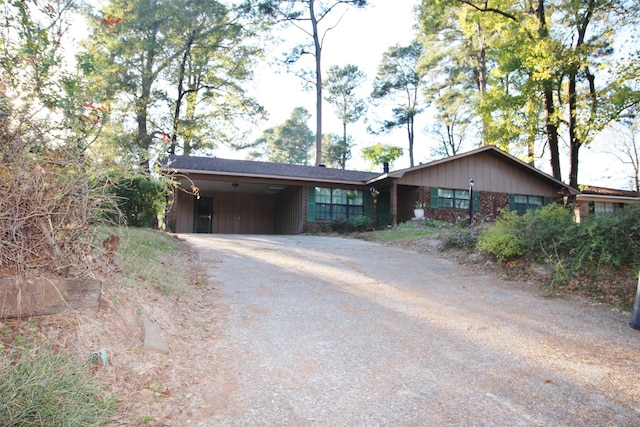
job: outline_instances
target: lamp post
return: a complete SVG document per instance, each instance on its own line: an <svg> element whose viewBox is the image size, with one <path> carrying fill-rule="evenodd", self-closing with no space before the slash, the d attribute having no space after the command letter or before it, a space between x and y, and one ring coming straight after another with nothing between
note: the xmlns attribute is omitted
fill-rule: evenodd
<svg viewBox="0 0 640 427"><path fill-rule="evenodd" d="M474 180L470 178L469 183L469 191L468 212L468 224L470 228L472 224L473 199L473 194Z"/></svg>

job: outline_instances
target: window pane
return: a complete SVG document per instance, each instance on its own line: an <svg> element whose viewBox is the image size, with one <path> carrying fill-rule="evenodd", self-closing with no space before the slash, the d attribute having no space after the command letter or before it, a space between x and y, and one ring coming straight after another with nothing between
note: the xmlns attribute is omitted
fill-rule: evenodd
<svg viewBox="0 0 640 427"><path fill-rule="evenodd" d="M458 199L467 199L468 201L469 195L469 191L467 190L455 190L455 198Z"/></svg>
<svg viewBox="0 0 640 427"><path fill-rule="evenodd" d="M538 207L543 205L543 197L539 196L530 196L528 197L529 205Z"/></svg>
<svg viewBox="0 0 640 427"><path fill-rule="evenodd" d="M328 204L322 204L318 203L320 204L316 204L316 219L319 220L327 220L331 219L331 206Z"/></svg>
<svg viewBox="0 0 640 427"><path fill-rule="evenodd" d="M454 197L454 193L453 190L447 189L440 189L439 187L438 192L438 197L441 198L452 198Z"/></svg>
<svg viewBox="0 0 640 427"><path fill-rule="evenodd" d="M342 204L346 205L347 203L347 191L342 189L333 189L332 198L332 203L335 204Z"/></svg>
<svg viewBox="0 0 640 427"><path fill-rule="evenodd" d="M327 188L324 188L316 187L315 190L316 203L331 203L331 190Z"/></svg>
<svg viewBox="0 0 640 427"><path fill-rule="evenodd" d="M349 219L353 218L357 216L361 216L364 214L363 207L361 206L349 206L348 211L349 215Z"/></svg>
<svg viewBox="0 0 640 427"><path fill-rule="evenodd" d="M331 219L347 219L347 206L345 205L333 205L333 214Z"/></svg>
<svg viewBox="0 0 640 427"><path fill-rule="evenodd" d="M351 190L349 193L349 197L350 197L349 201L349 205L362 205L364 204L364 200L363 193L362 191Z"/></svg>
<svg viewBox="0 0 640 427"><path fill-rule="evenodd" d="M514 198L514 202L517 204L527 204L527 196L523 195L515 195Z"/></svg>
<svg viewBox="0 0 640 427"><path fill-rule="evenodd" d="M444 208L453 208L453 202L454 202L452 198L439 198L439 207Z"/></svg>
<svg viewBox="0 0 640 427"><path fill-rule="evenodd" d="M468 199L456 199L455 202L455 207L458 209L468 209L469 206Z"/></svg>

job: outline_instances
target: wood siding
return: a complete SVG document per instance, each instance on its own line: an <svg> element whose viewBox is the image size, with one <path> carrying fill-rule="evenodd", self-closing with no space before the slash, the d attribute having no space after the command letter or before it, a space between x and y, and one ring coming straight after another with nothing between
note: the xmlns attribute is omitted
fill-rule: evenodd
<svg viewBox="0 0 640 427"><path fill-rule="evenodd" d="M303 187L299 186L289 186L275 196L275 228L274 233L279 234L300 234L303 230Z"/></svg>
<svg viewBox="0 0 640 427"><path fill-rule="evenodd" d="M486 152L433 166L408 172L398 180L398 185L402 185L464 189L469 188L469 179L474 179L475 185L473 190L512 194L535 195L551 197L557 197L559 188L550 182L546 182L538 175L519 167L491 154Z"/></svg>
<svg viewBox="0 0 640 427"><path fill-rule="evenodd" d="M213 203L212 232L224 234L273 234L275 229L274 196L244 193L214 192L201 193L201 197L212 197ZM176 233L193 233L195 196L184 193L178 192L178 201L176 221Z"/></svg>

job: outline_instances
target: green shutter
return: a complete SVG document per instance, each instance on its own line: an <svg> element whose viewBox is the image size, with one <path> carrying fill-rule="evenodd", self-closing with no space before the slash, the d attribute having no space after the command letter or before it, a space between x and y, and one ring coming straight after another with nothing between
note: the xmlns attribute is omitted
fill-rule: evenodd
<svg viewBox="0 0 640 427"><path fill-rule="evenodd" d="M472 200L473 206L473 211L480 211L480 196L479 198L480 192L478 191L474 191L473 194L473 202Z"/></svg>
<svg viewBox="0 0 640 427"><path fill-rule="evenodd" d="M370 191L363 191L363 197L364 195L363 201L364 205L363 208L364 212L364 216L365 216L371 219L373 218L373 199L371 194Z"/></svg>
<svg viewBox="0 0 640 427"><path fill-rule="evenodd" d="M515 206L515 195L513 194L508 194L508 207L509 211L513 211L516 209Z"/></svg>
<svg viewBox="0 0 640 427"><path fill-rule="evenodd" d="M431 187L430 190L430 207L433 208L438 208L438 188L436 187Z"/></svg>
<svg viewBox="0 0 640 427"><path fill-rule="evenodd" d="M315 220L315 187L308 187L307 190L307 222L314 222Z"/></svg>

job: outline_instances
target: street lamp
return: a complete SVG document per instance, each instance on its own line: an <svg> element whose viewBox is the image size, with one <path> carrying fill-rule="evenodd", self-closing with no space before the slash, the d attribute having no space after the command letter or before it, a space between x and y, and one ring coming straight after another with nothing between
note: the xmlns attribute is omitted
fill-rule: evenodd
<svg viewBox="0 0 640 427"><path fill-rule="evenodd" d="M469 183L469 191L468 212L468 224L470 228L472 224L472 220L473 200L473 194L474 180L470 178Z"/></svg>

